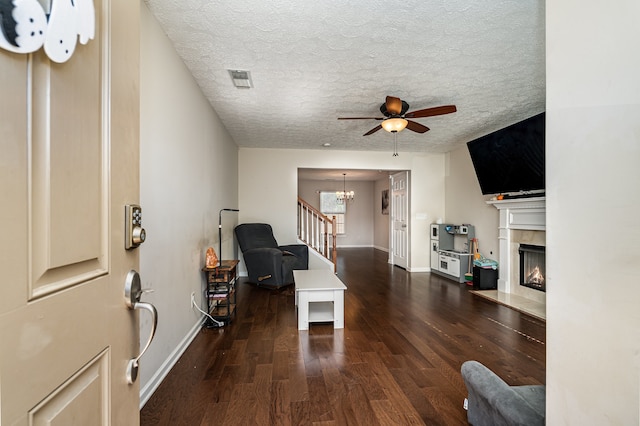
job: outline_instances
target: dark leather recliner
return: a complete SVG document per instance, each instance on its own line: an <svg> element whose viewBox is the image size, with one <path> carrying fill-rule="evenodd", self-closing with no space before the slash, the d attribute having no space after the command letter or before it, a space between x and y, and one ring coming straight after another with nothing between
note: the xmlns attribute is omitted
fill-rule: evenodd
<svg viewBox="0 0 640 426"><path fill-rule="evenodd" d="M248 274L249 282L272 287L280 287L294 283L293 270L308 269L308 248L305 244L278 245L273 234L272 228L269 224L257 223L248 223L237 225L234 231L243 255Z"/></svg>

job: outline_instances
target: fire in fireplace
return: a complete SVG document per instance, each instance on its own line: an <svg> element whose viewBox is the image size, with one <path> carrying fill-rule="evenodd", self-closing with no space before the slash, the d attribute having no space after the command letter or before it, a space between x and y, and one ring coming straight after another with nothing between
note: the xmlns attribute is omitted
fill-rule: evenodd
<svg viewBox="0 0 640 426"><path fill-rule="evenodd" d="M545 266L545 247L541 246L524 244L520 244L518 251L520 258L520 285L545 292L546 290L546 281L545 277L546 273Z"/></svg>

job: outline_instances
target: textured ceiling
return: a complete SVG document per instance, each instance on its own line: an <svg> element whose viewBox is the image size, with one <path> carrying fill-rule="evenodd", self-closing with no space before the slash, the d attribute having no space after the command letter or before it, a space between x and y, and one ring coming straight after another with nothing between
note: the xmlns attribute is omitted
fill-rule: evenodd
<svg viewBox="0 0 640 426"><path fill-rule="evenodd" d="M274 0L223 1L201 0L145 0L239 147L392 151L393 135L381 130L367 137L361 136L381 122L373 120L338 121L341 116L381 116L379 108L388 94L409 102L409 111L454 103L459 111L451 114L414 120L431 128L424 135L405 130L398 134L398 151L403 152L447 152L468 141L544 111L545 101L544 0L438 1L353 0L313 1ZM249 89L234 88L227 69L249 70L254 87Z"/></svg>
<svg viewBox="0 0 640 426"><path fill-rule="evenodd" d="M351 181L376 181L382 179L388 179L390 172L385 170L374 170L352 169L330 169L302 168L298 170L298 180L308 180Z"/></svg>

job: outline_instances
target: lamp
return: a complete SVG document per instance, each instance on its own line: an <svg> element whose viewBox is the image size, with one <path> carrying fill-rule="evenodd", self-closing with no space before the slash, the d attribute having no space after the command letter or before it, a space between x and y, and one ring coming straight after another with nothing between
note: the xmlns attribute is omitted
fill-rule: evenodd
<svg viewBox="0 0 640 426"><path fill-rule="evenodd" d="M337 191L336 194L336 200L338 204L342 204L346 202L347 201L351 201L354 199L354 195L355 195L354 191L346 191L346 173L343 173L343 191Z"/></svg>
<svg viewBox="0 0 640 426"><path fill-rule="evenodd" d="M221 209L219 212L219 227L218 225L219 233L219 253L218 251L219 256L220 266L222 266L222 262L223 258L222 253L222 212L224 211L237 212L240 210L236 209Z"/></svg>
<svg viewBox="0 0 640 426"><path fill-rule="evenodd" d="M384 120L381 124L382 128L388 132L399 132L403 130L407 127L408 122L405 118L394 117L396 118L391 118Z"/></svg>

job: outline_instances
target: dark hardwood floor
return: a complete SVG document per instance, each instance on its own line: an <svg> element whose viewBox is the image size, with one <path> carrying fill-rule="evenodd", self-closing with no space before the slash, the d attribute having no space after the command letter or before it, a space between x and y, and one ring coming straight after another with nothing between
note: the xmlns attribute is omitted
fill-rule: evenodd
<svg viewBox="0 0 640 426"><path fill-rule="evenodd" d="M308 332L298 331L293 287L270 291L242 281L238 285L238 311L233 323L222 329L203 329L142 410L141 425L400 425L408 424L451 425L466 424L466 412L462 407L466 392L459 368L465 360L475 359L485 364L511 385L545 383L545 322L471 294L465 285L427 273L410 273L387 264L387 253L369 248L339 250L338 275L348 288L345 294L345 329L335 331L331 324L313 324Z"/></svg>

